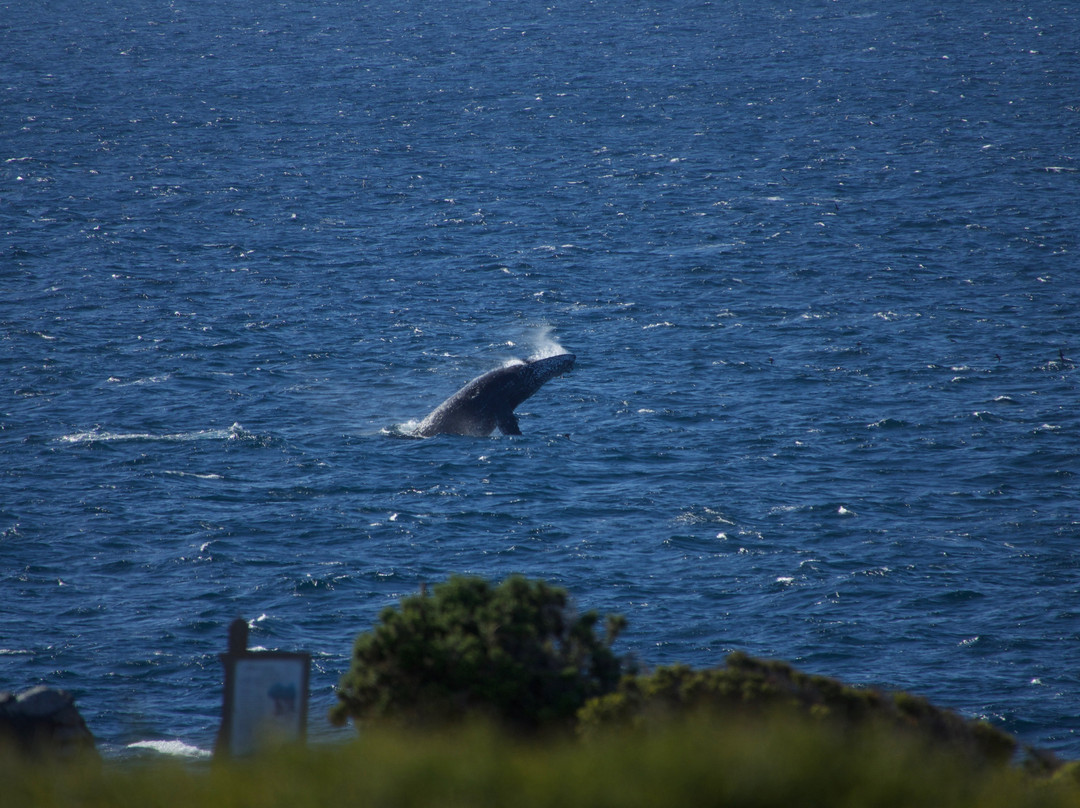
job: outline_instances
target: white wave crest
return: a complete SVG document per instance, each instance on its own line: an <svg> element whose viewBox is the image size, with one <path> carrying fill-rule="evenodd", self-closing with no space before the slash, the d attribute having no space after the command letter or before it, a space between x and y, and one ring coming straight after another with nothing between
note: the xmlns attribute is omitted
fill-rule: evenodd
<svg viewBox="0 0 1080 808"><path fill-rule="evenodd" d="M146 432L113 432L97 428L62 436L58 440L62 443L79 445L125 441L145 441L182 442L198 440L234 440L254 437L252 433L247 432L240 424L236 423L226 429L209 429L178 433L157 434Z"/></svg>
<svg viewBox="0 0 1080 808"><path fill-rule="evenodd" d="M170 756L190 758L208 758L212 756L211 752L180 741L152 740L145 740L132 743L127 745L127 749L138 750L147 750Z"/></svg>

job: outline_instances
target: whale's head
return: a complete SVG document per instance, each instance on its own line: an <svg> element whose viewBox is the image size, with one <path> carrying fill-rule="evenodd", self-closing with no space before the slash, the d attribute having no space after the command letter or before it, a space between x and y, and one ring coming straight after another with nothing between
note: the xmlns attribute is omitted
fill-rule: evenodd
<svg viewBox="0 0 1080 808"><path fill-rule="evenodd" d="M575 354L563 353L552 356L530 360L525 363L535 382L536 388L550 380L565 373L572 369L576 359Z"/></svg>

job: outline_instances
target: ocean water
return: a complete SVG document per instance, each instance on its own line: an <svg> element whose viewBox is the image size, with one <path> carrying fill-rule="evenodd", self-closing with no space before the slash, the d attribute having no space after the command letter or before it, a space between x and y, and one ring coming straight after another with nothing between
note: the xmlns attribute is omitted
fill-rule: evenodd
<svg viewBox="0 0 1080 808"><path fill-rule="evenodd" d="M0 1L0 689L46 684L70 689L107 755L209 750L218 725L227 623L248 618L253 646L313 653L310 734L335 738L324 718L355 637L400 597L454 574L536 576L568 588L579 607L627 615L619 649L646 664L715 665L736 648L859 684L911 690L1072 758L1080 757L1080 262L1080 10L1060 3L694 2L422 2L119 0L104 4ZM577 366L519 407L522 437L412 439L401 434L469 379L506 361L559 347L577 354Z"/></svg>

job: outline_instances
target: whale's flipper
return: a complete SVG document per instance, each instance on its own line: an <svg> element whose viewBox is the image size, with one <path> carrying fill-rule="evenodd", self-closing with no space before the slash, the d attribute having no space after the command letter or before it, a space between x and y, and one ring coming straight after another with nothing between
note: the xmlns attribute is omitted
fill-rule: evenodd
<svg viewBox="0 0 1080 808"><path fill-rule="evenodd" d="M512 411L508 410L497 415L496 423L501 433L505 435L521 435L518 419Z"/></svg>
<svg viewBox="0 0 1080 808"><path fill-rule="evenodd" d="M526 361L515 361L477 377L431 412L417 427L415 434L422 437L446 434L477 436L488 436L497 426L504 435L522 435L514 409L533 394L547 381L570 370L577 358L571 354L560 355Z"/></svg>

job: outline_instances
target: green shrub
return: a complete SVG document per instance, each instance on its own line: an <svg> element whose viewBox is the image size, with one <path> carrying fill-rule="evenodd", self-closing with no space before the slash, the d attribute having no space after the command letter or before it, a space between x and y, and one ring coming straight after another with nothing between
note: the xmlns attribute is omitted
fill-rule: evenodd
<svg viewBox="0 0 1080 808"><path fill-rule="evenodd" d="M805 674L783 662L758 660L741 653L732 653L723 668L699 670L680 665L659 668L649 675L625 676L615 691L588 702L579 714L579 730L587 735L606 725L640 726L698 713L718 712L728 716L787 714L794 718L809 717L845 727L881 726L962 753L977 763L1004 764L1011 760L1017 745L1014 738L984 722L967 720L956 713L933 706L923 698L902 692L890 693L848 686L832 678Z"/></svg>
<svg viewBox="0 0 1080 808"><path fill-rule="evenodd" d="M530 730L569 724L585 701L615 688L623 669L610 647L626 621L620 616L608 615L603 639L593 633L599 618L596 612L572 613L566 590L515 576L494 587L480 578L455 577L427 592L402 599L399 608L390 607L382 611L378 627L356 638L350 670L340 679L332 721L394 718L416 724L438 724L468 716L482 716L517 729Z"/></svg>

